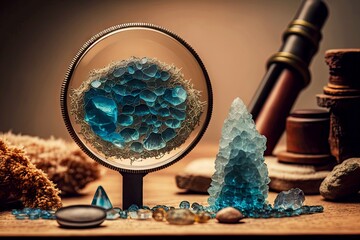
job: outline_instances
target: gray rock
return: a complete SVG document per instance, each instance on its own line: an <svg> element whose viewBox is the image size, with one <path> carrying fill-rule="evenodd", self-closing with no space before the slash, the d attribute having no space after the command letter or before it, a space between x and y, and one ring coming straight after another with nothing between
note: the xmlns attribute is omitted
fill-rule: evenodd
<svg viewBox="0 0 360 240"><path fill-rule="evenodd" d="M331 173L327 176L321 184L319 189L321 194L325 199L332 200L345 200L352 197L357 195L360 189L360 158L351 158L344 161L340 165L335 166Z"/></svg>

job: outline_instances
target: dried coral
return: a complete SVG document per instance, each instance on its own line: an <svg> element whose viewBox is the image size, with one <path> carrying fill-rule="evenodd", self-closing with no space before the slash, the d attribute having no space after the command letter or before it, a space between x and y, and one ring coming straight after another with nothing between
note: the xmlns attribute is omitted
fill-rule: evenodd
<svg viewBox="0 0 360 240"><path fill-rule="evenodd" d="M17 134L9 133L0 134L0 138L3 138L12 145L19 147L22 147L26 154L34 165L45 172L50 180L54 182L61 191L61 195L77 194L89 183L99 178L100 176L100 169L98 164L81 151L79 147L75 143L56 138L44 139L32 136Z"/></svg>
<svg viewBox="0 0 360 240"><path fill-rule="evenodd" d="M62 206L61 199L59 196L60 192L55 186L54 183L49 180L44 172L36 168L24 154L24 153L21 149L8 147L0 138L0 183L1 189L0 198L0 202L6 202L9 198L20 199L23 203L25 207L48 209L56 209Z"/></svg>

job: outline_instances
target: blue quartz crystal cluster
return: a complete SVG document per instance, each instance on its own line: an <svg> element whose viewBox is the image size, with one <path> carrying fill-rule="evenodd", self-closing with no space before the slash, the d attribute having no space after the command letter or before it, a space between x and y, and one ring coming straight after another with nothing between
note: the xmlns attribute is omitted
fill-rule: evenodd
<svg viewBox="0 0 360 240"><path fill-rule="evenodd" d="M208 200L209 206L213 211L218 211L223 208L231 206L240 210L244 216L260 218L279 217L293 216L303 214L322 212L323 206L303 206L304 196L303 192L299 189L293 189L280 193L276 199L274 207L267 203L269 177L267 167L264 161L263 154L266 148L266 138L258 133L251 115L247 110L243 102L238 97L232 103L228 117L225 121L223 126L219 152L216 157L215 164L215 172L212 177L211 187L208 190L209 196Z"/></svg>
<svg viewBox="0 0 360 240"><path fill-rule="evenodd" d="M151 58L139 58L133 57L110 66L104 73L96 75L82 85L78 91L81 101L73 100L74 106L81 105L83 106L74 111L87 126L82 126L83 135L89 141L93 140L94 145L107 156L115 156L119 158L137 158L158 157L162 154L170 151L184 142L199 121L203 109L190 105L194 103L200 104L198 91L192 88L192 86L174 66L169 66Z"/></svg>
<svg viewBox="0 0 360 240"><path fill-rule="evenodd" d="M266 204L268 192L268 184L270 181L267 168L264 162L263 154L266 148L266 138L258 133L253 122L251 114L249 114L243 102L238 98L233 101L228 118L225 121L222 131L222 137L220 141L220 149L215 161L215 165L216 170L212 178L211 186L208 190L209 196L208 203L217 210L221 209L228 206L232 206L242 210L247 209L253 211L263 209Z"/></svg>

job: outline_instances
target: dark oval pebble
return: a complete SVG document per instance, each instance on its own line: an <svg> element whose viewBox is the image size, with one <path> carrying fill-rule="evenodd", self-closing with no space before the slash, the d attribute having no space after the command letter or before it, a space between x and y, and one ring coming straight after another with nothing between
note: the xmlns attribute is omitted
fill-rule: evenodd
<svg viewBox="0 0 360 240"><path fill-rule="evenodd" d="M56 219L59 225L63 227L72 228L78 228L95 227L100 225L106 218L106 213L105 209L97 206L89 205L73 205L60 208L55 212Z"/></svg>

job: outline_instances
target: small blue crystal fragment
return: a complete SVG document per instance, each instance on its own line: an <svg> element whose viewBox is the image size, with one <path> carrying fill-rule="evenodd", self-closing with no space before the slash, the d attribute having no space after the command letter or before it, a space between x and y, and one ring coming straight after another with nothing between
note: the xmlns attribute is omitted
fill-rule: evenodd
<svg viewBox="0 0 360 240"><path fill-rule="evenodd" d="M138 116L144 116L149 114L150 112L149 107L147 105L143 104L139 105L135 107L135 112L134 114Z"/></svg>
<svg viewBox="0 0 360 240"><path fill-rule="evenodd" d="M120 218L123 219L127 219L128 217L128 212L124 210L119 213L120 214Z"/></svg>
<svg viewBox="0 0 360 240"><path fill-rule="evenodd" d="M134 89L145 89L147 86L148 85L141 80L135 79L130 81L127 83L127 87L128 86Z"/></svg>
<svg viewBox="0 0 360 240"><path fill-rule="evenodd" d="M140 94L140 98L145 101L148 102L154 102L156 100L157 96L156 94L151 91L146 89L147 90L143 90Z"/></svg>
<svg viewBox="0 0 360 240"><path fill-rule="evenodd" d="M136 62L135 64L137 69L141 70L143 67L144 66L140 63L142 62Z"/></svg>
<svg viewBox="0 0 360 240"><path fill-rule="evenodd" d="M126 71L126 70L127 69L122 67L117 69L113 72L113 76L115 77L119 77L123 75Z"/></svg>
<svg viewBox="0 0 360 240"><path fill-rule="evenodd" d="M165 125L171 128L174 128L175 129L180 127L181 125L181 121L180 121L176 119L168 119L165 121Z"/></svg>
<svg viewBox="0 0 360 240"><path fill-rule="evenodd" d="M159 115L162 117L166 117L170 116L170 112L169 109L165 108L161 108L160 110L159 108Z"/></svg>
<svg viewBox="0 0 360 240"><path fill-rule="evenodd" d="M116 86L112 87L112 91L117 94L122 96L126 96L130 94L130 91L128 90L126 86L120 85L114 85Z"/></svg>
<svg viewBox="0 0 360 240"><path fill-rule="evenodd" d="M147 133L149 129L148 127L143 126L138 129L139 134L141 134L142 135Z"/></svg>
<svg viewBox="0 0 360 240"><path fill-rule="evenodd" d="M164 94L163 97L164 100L175 106L185 102L187 98L187 94L185 90L180 86L177 86L172 89L167 89Z"/></svg>
<svg viewBox="0 0 360 240"><path fill-rule="evenodd" d="M304 194L302 190L298 188L294 188L287 191L283 191L278 194L274 202L274 208L277 209L290 209L295 210L301 208L305 199L305 198Z"/></svg>
<svg viewBox="0 0 360 240"><path fill-rule="evenodd" d="M143 145L139 142L133 142L130 147L130 148L132 151L140 153L143 152L144 148L143 150Z"/></svg>
<svg viewBox="0 0 360 240"><path fill-rule="evenodd" d="M176 135L175 129L174 131L172 128L166 128L162 133L162 138L167 142L174 138Z"/></svg>
<svg viewBox="0 0 360 240"><path fill-rule="evenodd" d="M153 76L154 78L158 69L158 66L154 64L150 65L149 67L145 68L142 70L145 75L152 78Z"/></svg>
<svg viewBox="0 0 360 240"><path fill-rule="evenodd" d="M184 200L185 201L181 201L179 205L180 208L183 209L189 209L190 207L190 203L188 201Z"/></svg>
<svg viewBox="0 0 360 240"><path fill-rule="evenodd" d="M24 213L20 213L20 214L15 215L15 218L18 220L24 220L28 218L28 215Z"/></svg>
<svg viewBox="0 0 360 240"><path fill-rule="evenodd" d="M145 57L141 59L140 62L142 64L146 64L148 59Z"/></svg>
<svg viewBox="0 0 360 240"><path fill-rule="evenodd" d="M113 207L105 191L102 186L98 186L98 187L94 195L91 205L93 205L101 207L105 209L112 209Z"/></svg>
<svg viewBox="0 0 360 240"><path fill-rule="evenodd" d="M106 219L109 220L114 220L120 217L120 213L116 210L114 209L110 209L106 211Z"/></svg>
<svg viewBox="0 0 360 240"><path fill-rule="evenodd" d="M127 115L121 114L118 117L118 122L120 125L121 126L129 126L133 124L133 117L131 115Z"/></svg>
<svg viewBox="0 0 360 240"><path fill-rule="evenodd" d="M139 206L135 204L131 204L127 210L128 212L133 211L137 212L135 211L139 210Z"/></svg>
<svg viewBox="0 0 360 240"><path fill-rule="evenodd" d="M167 81L169 79L170 75L167 71L162 71L161 74L161 80L163 81Z"/></svg>
<svg viewBox="0 0 360 240"><path fill-rule="evenodd" d="M144 148L147 150L158 150L166 146L166 143L162 138L161 134L155 133L151 133L146 139L144 142Z"/></svg>
<svg viewBox="0 0 360 240"><path fill-rule="evenodd" d="M170 113L175 119L180 120L185 120L186 116L186 113L183 111L178 110L174 108L170 107Z"/></svg>
<svg viewBox="0 0 360 240"><path fill-rule="evenodd" d="M160 96L164 94L166 89L163 87L159 87L155 89L154 92L157 96Z"/></svg>
<svg viewBox="0 0 360 240"><path fill-rule="evenodd" d="M127 71L129 72L127 73L134 74L135 70L133 66L128 66Z"/></svg>
<svg viewBox="0 0 360 240"><path fill-rule="evenodd" d="M135 107L134 107L130 105L126 105L122 107L122 113L125 114L133 114L135 110Z"/></svg>
<svg viewBox="0 0 360 240"><path fill-rule="evenodd" d="M139 138L139 134L137 130L130 128L126 128L121 131L120 130L120 135L122 136L125 141L126 142L130 142L136 140L140 139Z"/></svg>
<svg viewBox="0 0 360 240"><path fill-rule="evenodd" d="M92 81L91 84L92 87L97 88L101 86L101 82L98 80L94 80L96 81Z"/></svg>

